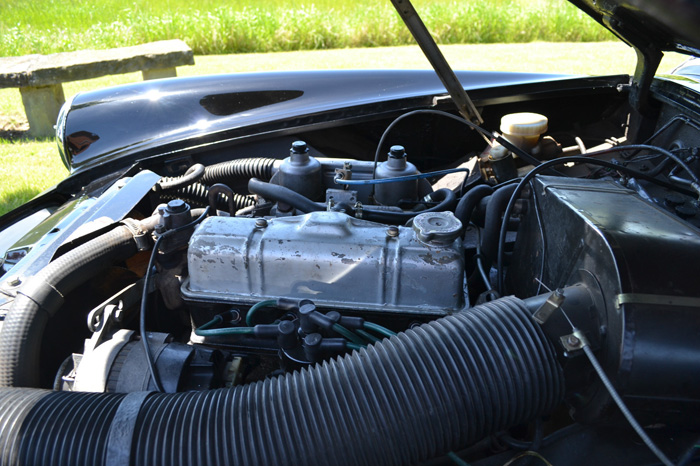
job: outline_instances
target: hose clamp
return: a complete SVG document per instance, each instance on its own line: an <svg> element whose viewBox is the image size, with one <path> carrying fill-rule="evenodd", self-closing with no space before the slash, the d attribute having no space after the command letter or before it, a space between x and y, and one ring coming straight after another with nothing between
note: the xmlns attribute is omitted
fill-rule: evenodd
<svg viewBox="0 0 700 466"><path fill-rule="evenodd" d="M130 230L134 238L138 252L150 250L152 246L152 241L148 232L143 229L138 221L128 218L129 219L124 219L121 223Z"/></svg>

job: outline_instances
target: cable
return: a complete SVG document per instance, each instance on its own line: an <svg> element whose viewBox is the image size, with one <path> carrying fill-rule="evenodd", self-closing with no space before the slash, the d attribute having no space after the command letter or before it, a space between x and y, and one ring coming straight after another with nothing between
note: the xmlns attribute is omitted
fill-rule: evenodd
<svg viewBox="0 0 700 466"><path fill-rule="evenodd" d="M458 172L467 172L467 177L470 171L468 168L453 168L444 170L425 173L388 178L359 180L344 180L341 173L339 173L335 176L334 181L336 184L347 185L370 185L394 183L395 182L409 181L427 178L435 176L445 175Z"/></svg>
<svg viewBox="0 0 700 466"><path fill-rule="evenodd" d="M583 349L591 364L597 373L607 390L631 426L646 445L657 457L665 466L674 466L670 460L654 443L649 437L633 416L613 386L593 353L593 351L588 344L584 344Z"/></svg>
<svg viewBox="0 0 700 466"><path fill-rule="evenodd" d="M253 316L258 310L262 308L267 307L277 306L277 300L271 299L272 300L267 300L259 302L253 305L248 311L246 315L245 322L248 327L252 327L256 324L253 323Z"/></svg>
<svg viewBox="0 0 700 466"><path fill-rule="evenodd" d="M371 343L375 343L380 341L382 340L367 332L361 329L358 329L354 332L363 338Z"/></svg>
<svg viewBox="0 0 700 466"><path fill-rule="evenodd" d="M362 345L361 345L350 342L346 342L346 345L347 349L352 350L358 351L366 346Z"/></svg>
<svg viewBox="0 0 700 466"><path fill-rule="evenodd" d="M534 457L540 460L547 466L553 466L549 461L537 452L529 451L525 451L520 453L504 464L503 466L509 466L519 459L527 456Z"/></svg>
<svg viewBox="0 0 700 466"><path fill-rule="evenodd" d="M372 175L372 179L376 179L376 173L380 152L385 143L387 137L391 130L401 121L411 116L419 114L432 114L445 117L466 125L471 128L479 132L487 138L491 138L492 134L488 131L460 116L456 116L447 112L429 109L419 109L401 115L392 121L387 127L381 136L375 152L373 171Z"/></svg>
<svg viewBox="0 0 700 466"><path fill-rule="evenodd" d="M481 277L488 291L492 291L493 289L488 275L484 269L482 260L481 249L480 242L481 244L481 232L479 227L473 223L469 225L474 228L477 234L476 249L476 257L475 255L478 270Z"/></svg>
<svg viewBox="0 0 700 466"><path fill-rule="evenodd" d="M252 327L234 327L211 329L204 329L203 326L194 330L194 333L199 336L211 336L230 335L234 335L253 334L256 330Z"/></svg>
<svg viewBox="0 0 700 466"><path fill-rule="evenodd" d="M681 457L678 462L676 466L687 466L693 459L695 455L696 451L700 451L700 438L698 438L686 451Z"/></svg>
<svg viewBox="0 0 700 466"><path fill-rule="evenodd" d="M504 213L498 242L497 265L497 290L502 296L504 291L503 288L503 264L505 237L507 232L508 220L512 213L515 203L523 189L534 176L552 166L570 163L580 163L598 165L619 171L625 172L631 175L673 190L679 191L680 189L672 184L661 181L635 170L621 165L591 157L604 154L611 152L618 152L626 147L628 148L633 146L619 146L588 153L586 157L578 156L563 157L553 160L545 162L534 168L523 177L514 190ZM654 146L643 146L651 149L648 150L655 150ZM691 191L683 190L683 192L692 193ZM658 148L666 153L668 151Z"/></svg>
<svg viewBox="0 0 700 466"><path fill-rule="evenodd" d="M691 178L693 182L700 185L700 179L682 159L672 152L660 147L643 144L618 146L594 152L588 153L587 156L590 156L613 152L619 152L629 150L647 150L654 151L672 160L686 171Z"/></svg>
<svg viewBox="0 0 700 466"><path fill-rule="evenodd" d="M447 457L454 463L459 466L471 466L467 462L460 458L455 452L451 451L447 453Z"/></svg>
<svg viewBox="0 0 700 466"><path fill-rule="evenodd" d="M386 337L391 337L396 335L396 333L384 327L374 323L365 321L363 325L364 329L373 331L382 335Z"/></svg>
<svg viewBox="0 0 700 466"><path fill-rule="evenodd" d="M150 348L146 331L146 317L147 301L149 293L149 284L155 260L159 246L162 240L177 233L188 229L194 226L203 220L209 213L210 209L208 206L201 215L195 220L187 224L168 231L158 237L153 247L144 278L144 283L140 308L139 329L141 336L141 340L144 350L150 374L157 391L164 392L163 386L160 380Z"/></svg>
<svg viewBox="0 0 700 466"><path fill-rule="evenodd" d="M358 336L343 326L337 323L332 324L332 329L337 333L344 337L351 342L364 347L366 346L366 343Z"/></svg>
<svg viewBox="0 0 700 466"><path fill-rule="evenodd" d="M545 265L546 251L546 244L545 237L544 228L539 207L539 203L537 197L533 195L533 202L535 211L535 215L538 223L539 232L541 237L542 248L541 257L541 261L538 282L538 286L537 290L536 295L540 294L544 272ZM533 194L534 192L534 186L531 180L530 185Z"/></svg>

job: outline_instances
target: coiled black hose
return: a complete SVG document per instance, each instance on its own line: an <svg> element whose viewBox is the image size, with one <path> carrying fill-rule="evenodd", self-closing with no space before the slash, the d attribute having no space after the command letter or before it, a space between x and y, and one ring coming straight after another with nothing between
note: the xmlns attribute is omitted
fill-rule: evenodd
<svg viewBox="0 0 700 466"><path fill-rule="evenodd" d="M205 175L205 167L201 164L195 164L189 168L183 176L175 177L165 177L160 180L157 185L158 189L163 191L183 188L192 184L200 180Z"/></svg>
<svg viewBox="0 0 700 466"><path fill-rule="evenodd" d="M455 210L455 216L461 221L463 225L468 225L472 220L471 218L476 207L483 198L493 193L493 188L488 185L478 185L469 190L460 200Z"/></svg>
<svg viewBox="0 0 700 466"><path fill-rule="evenodd" d="M248 188L249 192L259 195L266 199L285 203L302 212L307 213L317 211L325 211L327 206L315 202L304 196L286 187L279 185L265 182L255 178L251 178L248 183Z"/></svg>
<svg viewBox="0 0 700 466"><path fill-rule="evenodd" d="M180 465L315 464L413 464L464 446L509 427L532 420L554 408L563 399L563 376L552 346L532 320L523 302L509 296L418 327L346 356L298 372L230 389L172 394L138 392L127 395L53 392L30 389L0 389L0 462L4 465L35 464L71 465L84 464Z"/></svg>
<svg viewBox="0 0 700 466"><path fill-rule="evenodd" d="M209 205L209 187L200 183L195 183L179 189L161 193L161 200L181 199L187 202L201 207ZM255 201L252 197L235 193L233 195L233 203L235 210L237 210L254 205ZM230 206L228 197L220 192L216 199L216 208L219 210L229 211Z"/></svg>
<svg viewBox="0 0 700 466"><path fill-rule="evenodd" d="M0 332L0 387L22 386L27 387L39 386L39 355L42 337L48 321L57 311L63 303L65 295L110 265L118 261L127 259L138 252L133 232L125 226L120 226L66 253L50 263L22 287L8 312Z"/></svg>
<svg viewBox="0 0 700 466"><path fill-rule="evenodd" d="M209 185L216 183L225 183L229 181L253 178L257 178L268 182L272 177L273 164L278 160L271 158L245 158L219 163L206 167L204 175L202 179L202 183Z"/></svg>

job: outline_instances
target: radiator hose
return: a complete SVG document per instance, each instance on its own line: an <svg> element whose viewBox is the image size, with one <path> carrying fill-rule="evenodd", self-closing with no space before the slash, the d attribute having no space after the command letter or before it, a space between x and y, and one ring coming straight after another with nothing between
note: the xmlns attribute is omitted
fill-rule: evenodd
<svg viewBox="0 0 700 466"><path fill-rule="evenodd" d="M39 357L41 342L47 322L60 308L64 300L64 296L115 262L128 259L138 251L133 230L125 226L120 226L75 248L51 262L22 286L7 314L0 333L0 387L34 387L39 385ZM143 223L139 226L152 230L154 225Z"/></svg>
<svg viewBox="0 0 700 466"><path fill-rule="evenodd" d="M138 392L128 394L60 392L31 389L0 389L0 463L4 465L35 464L72 465L84 464L99 465L124 464L138 465L371 464L413 464L467 445L506 428L537 418L554 408L563 398L563 376L552 346L532 320L523 302L510 296L428 323L344 356L300 371L231 389L170 394Z"/></svg>

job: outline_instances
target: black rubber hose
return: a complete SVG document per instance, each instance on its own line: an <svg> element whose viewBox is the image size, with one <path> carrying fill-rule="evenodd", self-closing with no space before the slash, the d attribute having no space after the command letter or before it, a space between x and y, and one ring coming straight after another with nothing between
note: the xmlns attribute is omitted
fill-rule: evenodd
<svg viewBox="0 0 700 466"><path fill-rule="evenodd" d="M161 193L161 200L181 199L191 204L203 207L209 205L209 187L200 183L195 183L186 187L176 190ZM233 198L234 209L237 210L254 205L255 201L252 197L234 193ZM216 200L216 207L218 210L229 211L230 206L228 197L220 192Z"/></svg>
<svg viewBox="0 0 700 466"><path fill-rule="evenodd" d="M120 260L124 260L134 255L137 249L133 233L125 226L120 226L66 253L50 263L23 285L8 312L0 332L0 387L36 387L39 382L39 356L42 337L48 321L63 304L64 296L80 285L96 275L103 269Z"/></svg>
<svg viewBox="0 0 700 466"><path fill-rule="evenodd" d="M257 178L268 182L272 177L273 164L278 160L271 158L245 158L219 163L206 167L202 183L209 185L216 183L225 183L236 180L253 178Z"/></svg>
<svg viewBox="0 0 700 466"><path fill-rule="evenodd" d="M457 201L455 193L449 189L445 188L441 188L429 195L434 201L438 201L438 205L419 211L399 212L372 210L370 206L365 206L362 213L362 218L371 221L393 223L403 224L417 215L427 212L437 212L450 211L454 210Z"/></svg>
<svg viewBox="0 0 700 466"><path fill-rule="evenodd" d="M455 215L465 226L469 224L475 208L483 198L493 193L493 188L488 185L478 185L469 190L460 200L455 211Z"/></svg>
<svg viewBox="0 0 700 466"><path fill-rule="evenodd" d="M168 394L138 392L127 395L74 393L8 389L0 390L0 462L7 466L25 464L75 465L80 464L183 465L332 464L347 465L370 464L397 465L414 464L470 444L493 433L535 419L553 409L563 399L563 376L552 346L518 298L507 297L417 327L353 353L306 369L247 385L222 390Z"/></svg>
<svg viewBox="0 0 700 466"><path fill-rule="evenodd" d="M255 178L251 178L248 183L248 189L250 193L259 195L268 200L286 203L287 204L302 212L307 213L317 211L325 211L327 206L315 202L304 196L290 189L283 186L265 182Z"/></svg>
<svg viewBox="0 0 700 466"><path fill-rule="evenodd" d="M502 221L508 221L508 219L502 219L503 214L511 197L517 186L518 185L512 184L501 187L494 192L489 200L486 208L485 225L482 237L481 251L483 256L483 262L484 268L488 271L496 258L500 228Z"/></svg>
<svg viewBox="0 0 700 466"><path fill-rule="evenodd" d="M183 176L175 177L165 177L160 180L157 185L160 190L170 190L183 188L192 184L200 180L205 174L205 166L200 164L195 164L189 168Z"/></svg>

